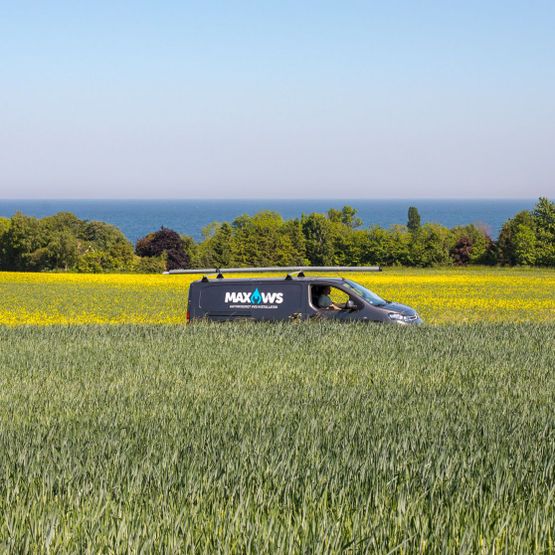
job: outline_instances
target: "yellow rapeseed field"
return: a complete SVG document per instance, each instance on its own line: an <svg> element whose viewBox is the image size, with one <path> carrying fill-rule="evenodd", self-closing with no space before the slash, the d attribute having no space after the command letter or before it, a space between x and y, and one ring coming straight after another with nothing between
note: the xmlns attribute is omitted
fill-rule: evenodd
<svg viewBox="0 0 555 555"><path fill-rule="evenodd" d="M184 323L188 284L201 276L111 274L107 275L20 273L0 273L0 323L8 325L40 324L169 324ZM426 322L432 324L512 321L523 322L540 322L555 321L555 270L487 268L469 268L413 269L393 268L380 273L360 274L348 274L350 278L366 286L385 298L409 304L418 310Z"/></svg>

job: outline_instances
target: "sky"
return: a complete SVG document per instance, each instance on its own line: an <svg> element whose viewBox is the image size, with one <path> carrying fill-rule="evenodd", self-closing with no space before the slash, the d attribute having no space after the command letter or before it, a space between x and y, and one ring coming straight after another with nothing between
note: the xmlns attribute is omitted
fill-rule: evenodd
<svg viewBox="0 0 555 555"><path fill-rule="evenodd" d="M122 1L0 1L0 198L512 198L555 197L555 2L549 1L336 1L287 0L250 2Z"/></svg>

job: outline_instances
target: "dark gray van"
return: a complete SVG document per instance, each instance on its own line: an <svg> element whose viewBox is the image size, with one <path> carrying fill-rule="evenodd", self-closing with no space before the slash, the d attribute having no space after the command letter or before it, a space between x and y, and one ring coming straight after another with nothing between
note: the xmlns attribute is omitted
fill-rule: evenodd
<svg viewBox="0 0 555 555"><path fill-rule="evenodd" d="M220 321L243 320L288 320L318 318L345 321L359 321L408 325L422 324L421 319L415 310L408 306L385 300L356 282L345 278L321 277L307 277L302 272L297 275L290 275L280 278L224 278L222 273L212 279L205 277L190 284L187 311L187 320L206 319ZM178 272L171 273L192 273L192 271Z"/></svg>

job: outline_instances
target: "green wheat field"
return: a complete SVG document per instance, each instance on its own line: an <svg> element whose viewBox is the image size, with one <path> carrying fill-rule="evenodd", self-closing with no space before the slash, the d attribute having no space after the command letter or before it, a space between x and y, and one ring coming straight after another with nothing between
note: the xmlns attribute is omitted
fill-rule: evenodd
<svg viewBox="0 0 555 555"><path fill-rule="evenodd" d="M315 322L294 324L50 326L0 326L0 551L12 553L223 553L512 553L553 552L555 527L555 323L481 323L410 328Z"/></svg>

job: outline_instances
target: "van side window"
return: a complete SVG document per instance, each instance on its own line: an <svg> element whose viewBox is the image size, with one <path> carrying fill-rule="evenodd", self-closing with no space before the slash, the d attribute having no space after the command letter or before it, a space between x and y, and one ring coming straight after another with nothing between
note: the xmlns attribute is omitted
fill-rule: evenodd
<svg viewBox="0 0 555 555"><path fill-rule="evenodd" d="M350 297L347 293L335 287L323 285L322 286L314 285L311 289L311 300L314 307L320 310L339 310L345 308L347 302L349 301Z"/></svg>

